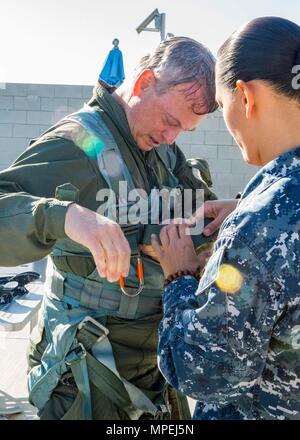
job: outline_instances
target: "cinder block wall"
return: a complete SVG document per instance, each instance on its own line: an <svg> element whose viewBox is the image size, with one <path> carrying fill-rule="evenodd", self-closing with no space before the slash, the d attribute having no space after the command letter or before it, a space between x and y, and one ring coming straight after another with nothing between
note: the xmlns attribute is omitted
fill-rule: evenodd
<svg viewBox="0 0 300 440"><path fill-rule="evenodd" d="M0 88L0 170L5 169L23 152L31 139L38 136L51 125L67 114L77 110L91 97L92 86L51 85L37 84L23 84L9 83ZM224 198L234 197L246 184L255 173L259 167L249 166L244 162L238 148L226 128L221 111L217 111L209 116L195 131L182 134L178 139L178 143L187 157L201 157L207 160L209 164L214 184L213 188L219 197Z"/></svg>
<svg viewBox="0 0 300 440"><path fill-rule="evenodd" d="M50 126L66 115L77 110L90 98L92 91L92 86L86 86L55 85L33 84L26 84L6 83L0 90L0 170L7 167L24 151L31 139L37 137Z"/></svg>
<svg viewBox="0 0 300 440"><path fill-rule="evenodd" d="M242 191L245 186L257 171L259 167L249 165L244 162L239 148L227 130L223 117L222 112L218 110L213 114L208 116L206 120L200 124L194 132L187 132L182 134L178 139L178 143L188 158L193 157L205 158L209 164L213 182L213 189L220 198L228 198L235 197L238 192Z"/></svg>

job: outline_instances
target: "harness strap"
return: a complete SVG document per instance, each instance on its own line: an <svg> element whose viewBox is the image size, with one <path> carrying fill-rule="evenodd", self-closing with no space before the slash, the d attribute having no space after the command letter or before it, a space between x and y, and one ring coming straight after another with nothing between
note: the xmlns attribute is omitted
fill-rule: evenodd
<svg viewBox="0 0 300 440"><path fill-rule="evenodd" d="M156 149L156 151L162 161L168 169L172 174L174 170L176 165L177 159L176 155L172 146L168 145L164 145L164 148L160 147Z"/></svg>
<svg viewBox="0 0 300 440"><path fill-rule="evenodd" d="M146 394L134 385L121 377L117 369L111 344L108 338L108 330L101 324L90 317L86 317L80 324L78 328L77 338L84 344L88 350L91 350L92 354L87 353L87 362L90 380L116 405L124 410L132 420L137 420L144 413L148 413L157 418L163 412L170 412L166 405L161 405L159 409L149 398Z"/></svg>
<svg viewBox="0 0 300 440"><path fill-rule="evenodd" d="M83 399L83 411L85 420L92 420L92 410L91 397L87 364L87 354L85 348L80 342L73 350L69 352L65 359L66 365L70 367L79 392Z"/></svg>
<svg viewBox="0 0 300 440"><path fill-rule="evenodd" d="M102 364L91 355L88 352L87 357L87 361L89 377L90 381L117 407L122 409L127 414L130 419L134 420L138 420L141 415L142 415L143 411L135 409L132 405L128 395L124 392L124 388L120 384L116 376L112 373Z"/></svg>
<svg viewBox="0 0 300 440"><path fill-rule="evenodd" d="M128 319L134 319L138 316L153 314L158 313L161 309L161 303L162 299L160 290L157 290L157 295L154 296L154 292L144 289L143 294L135 297L127 297L118 289L113 285L102 283L58 270L52 263L51 276L47 277L47 282L51 283L50 288L51 292L58 298L66 302L80 304L92 310L96 310L103 309L107 315L114 315ZM131 284L125 288L132 293L136 292L136 287Z"/></svg>

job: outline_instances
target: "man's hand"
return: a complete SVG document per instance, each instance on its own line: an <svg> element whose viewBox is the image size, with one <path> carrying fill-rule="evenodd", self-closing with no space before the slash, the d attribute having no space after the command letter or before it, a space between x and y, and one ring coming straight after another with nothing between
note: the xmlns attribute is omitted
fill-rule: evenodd
<svg viewBox="0 0 300 440"><path fill-rule="evenodd" d="M188 226L184 224L179 225L171 224L162 229L160 233L160 240L162 245L159 244L158 238L154 233L152 236L152 247L160 263L164 273L165 278L174 273L185 270L196 271L200 264L200 262L196 254L192 240L190 235L186 234Z"/></svg>
<svg viewBox="0 0 300 440"><path fill-rule="evenodd" d="M209 236L219 229L219 228L225 219L230 213L234 211L238 203L238 199L231 199L227 200L219 200L207 201L194 213L192 218L187 222L191 225L205 218L213 218L214 220L209 223L203 230L202 232L205 236Z"/></svg>
<svg viewBox="0 0 300 440"><path fill-rule="evenodd" d="M80 206L76 204L72 204L68 208L65 221L65 231L68 237L74 241L84 246L89 249L94 259L99 275L107 278L109 282L115 282L122 276L127 277L129 272L131 250L128 242L123 232L118 224L86 208Z"/></svg>

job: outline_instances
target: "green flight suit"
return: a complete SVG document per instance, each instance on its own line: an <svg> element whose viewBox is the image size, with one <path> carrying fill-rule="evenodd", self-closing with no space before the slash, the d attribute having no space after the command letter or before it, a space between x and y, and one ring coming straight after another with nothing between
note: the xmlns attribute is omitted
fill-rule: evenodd
<svg viewBox="0 0 300 440"><path fill-rule="evenodd" d="M33 141L27 150L7 169L0 173L0 266L11 266L41 259L50 253L57 240L67 238L64 230L65 214L71 202L56 199L57 187L70 182L78 190L76 203L96 212L99 204L96 199L96 195L99 190L107 187L107 183L100 174L96 158L77 146L73 142L54 133ZM156 314L137 320L127 320L111 316L106 317L105 325L110 331L109 337L120 374L135 385L144 389L160 392L163 387L164 382L157 366L157 328L163 312L159 309ZM145 154L137 146L131 134L124 111L111 95L100 86L96 89L90 105L104 109L104 121L114 136L126 165L131 172L136 187L145 189L148 194L153 187L159 187L167 183L166 171L155 149ZM70 374L65 376L53 392L50 399L39 415L44 419L78 418L76 405L72 405L78 392ZM181 150L174 144L176 159L175 174L184 188L204 188L206 200L216 198L204 181L195 178ZM97 388L91 386L94 419L125 419L126 415L112 404ZM95 269L93 258L67 257L55 261L61 270L85 277ZM38 364L47 343L41 322L32 338L29 354L29 367Z"/></svg>

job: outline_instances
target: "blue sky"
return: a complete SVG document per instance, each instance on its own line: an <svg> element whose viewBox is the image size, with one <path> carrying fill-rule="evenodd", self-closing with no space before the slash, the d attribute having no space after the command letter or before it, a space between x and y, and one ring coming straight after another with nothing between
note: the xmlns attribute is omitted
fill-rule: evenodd
<svg viewBox="0 0 300 440"><path fill-rule="evenodd" d="M209 46L214 53L222 43L233 31L252 18L267 15L274 15L288 18L300 24L300 0L294 0L139 0L68 0L0 0L0 35L1 47L0 70L0 82L54 83L67 84L94 84L108 52L112 47L113 37L119 38L125 66L125 73L128 79L136 63L145 54L152 50L160 41L160 33L144 32L138 35L135 29L155 8L166 13L166 24L167 32L192 37Z"/></svg>

